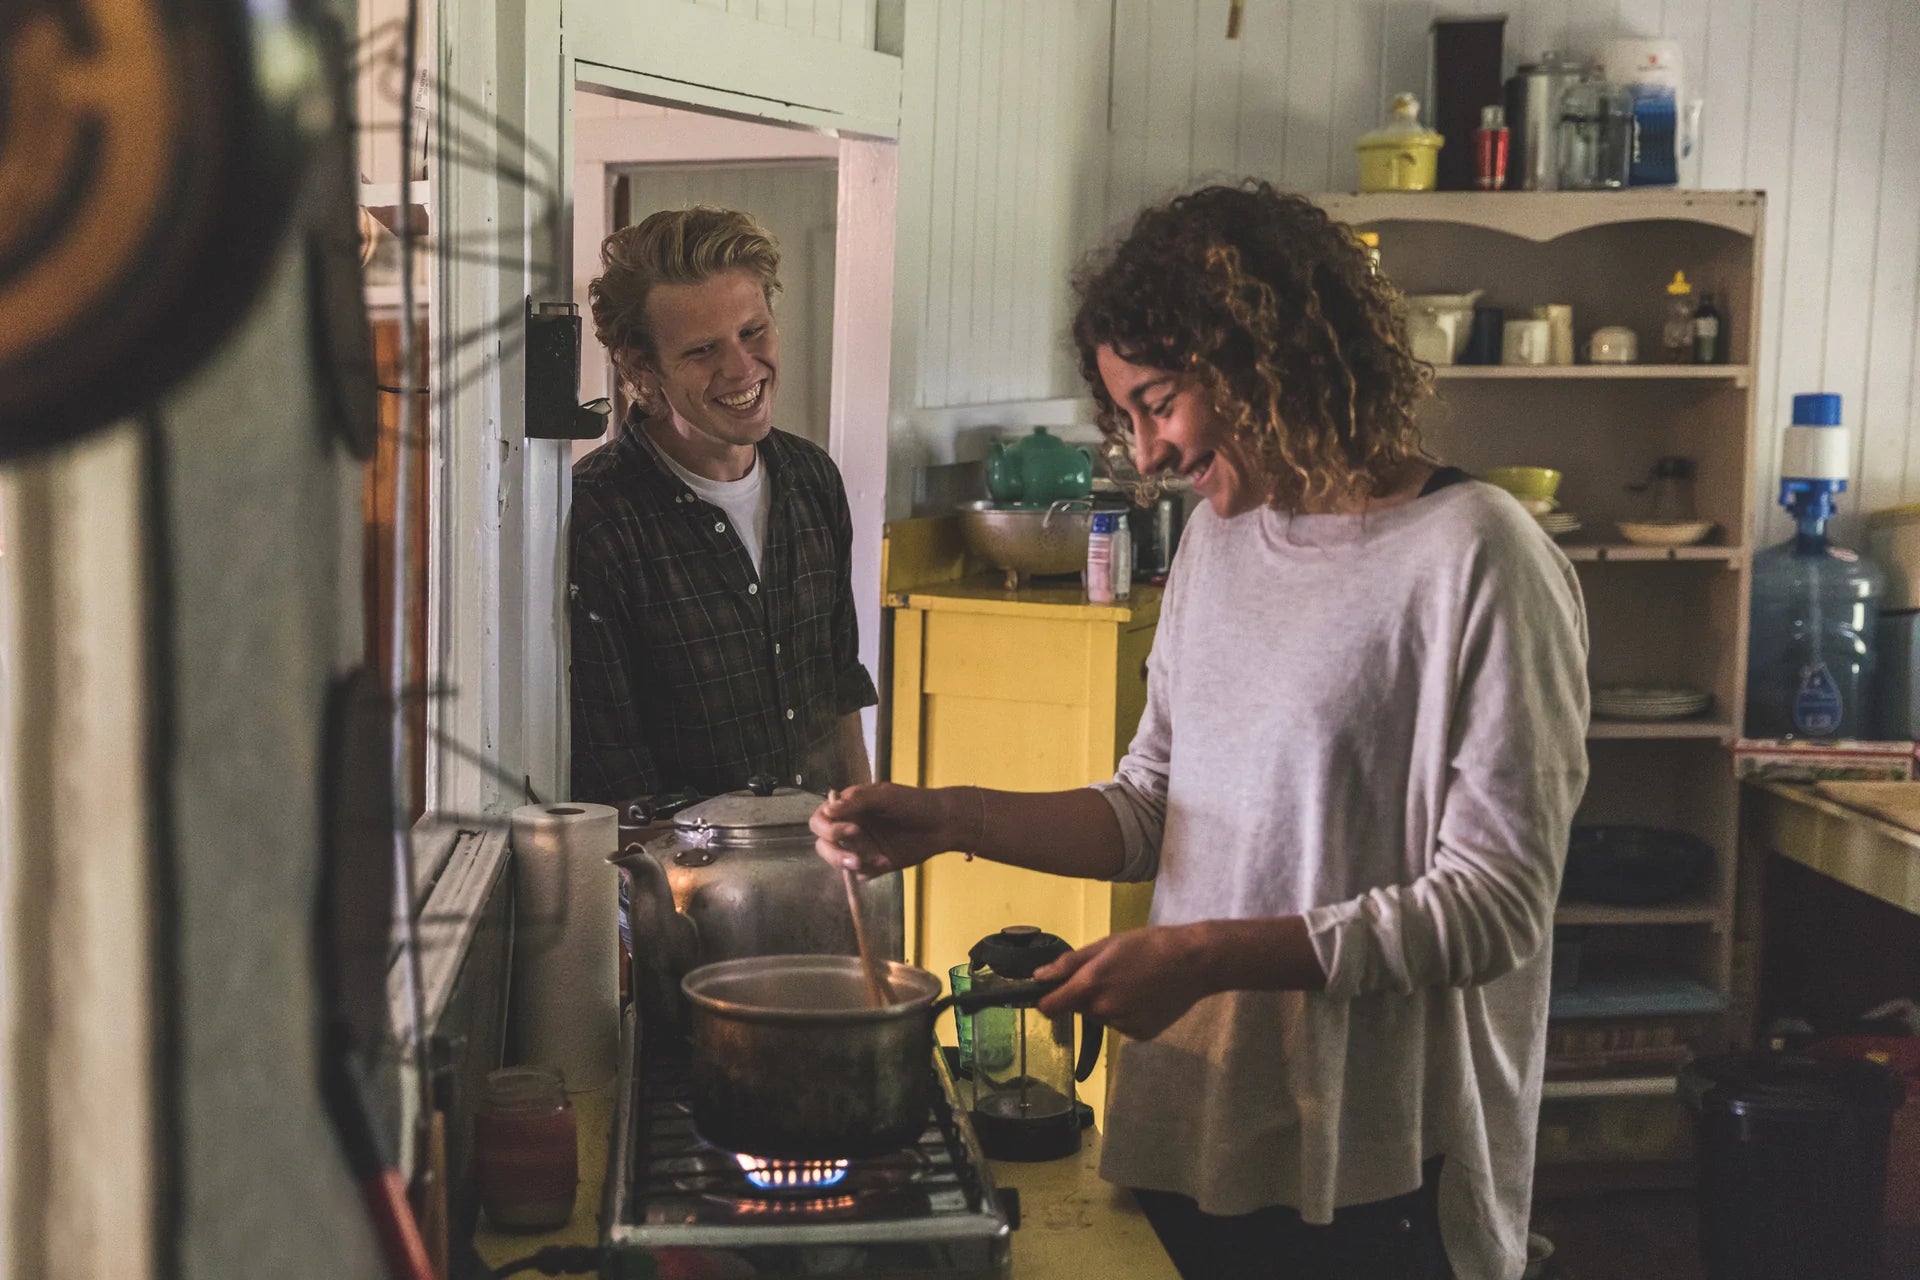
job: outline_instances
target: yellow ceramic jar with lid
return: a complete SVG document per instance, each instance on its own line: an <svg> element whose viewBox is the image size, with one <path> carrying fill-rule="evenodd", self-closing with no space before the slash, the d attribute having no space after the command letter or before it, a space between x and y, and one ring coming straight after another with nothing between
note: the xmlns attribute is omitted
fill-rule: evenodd
<svg viewBox="0 0 1920 1280"><path fill-rule="evenodd" d="M1363 136L1356 145L1361 192L1430 191L1436 187L1437 155L1444 142L1442 135L1422 125L1419 119L1420 100L1412 93L1400 93L1393 100L1389 122L1382 128Z"/></svg>

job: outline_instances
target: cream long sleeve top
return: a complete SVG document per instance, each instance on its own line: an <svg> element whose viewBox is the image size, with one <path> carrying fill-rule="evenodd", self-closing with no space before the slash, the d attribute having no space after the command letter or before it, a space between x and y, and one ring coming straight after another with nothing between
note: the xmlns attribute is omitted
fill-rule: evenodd
<svg viewBox="0 0 1920 1280"><path fill-rule="evenodd" d="M1124 879L1156 879L1152 924L1303 915L1328 982L1323 992L1233 991L1204 999L1155 1041L1124 1044L1116 1060L1102 1174L1117 1184L1185 1193L1216 1215L1282 1203L1321 1223L1338 1207L1401 1195L1420 1185L1423 1160L1444 1155L1439 1204L1449 1258L1463 1280L1522 1273L1548 1002L1548 941L1572 816L1586 783L1586 626L1579 585L1567 560L1510 496L1470 481L1367 516L1290 516L1266 509L1225 521L1202 509L1180 546L1149 665L1148 708L1114 782L1100 785L1128 839Z"/></svg>

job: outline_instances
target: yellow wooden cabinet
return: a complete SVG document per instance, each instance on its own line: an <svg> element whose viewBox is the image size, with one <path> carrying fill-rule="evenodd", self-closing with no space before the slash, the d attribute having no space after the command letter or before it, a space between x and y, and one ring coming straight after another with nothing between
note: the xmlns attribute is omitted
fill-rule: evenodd
<svg viewBox="0 0 1920 1280"><path fill-rule="evenodd" d="M975 785L1005 790L1066 790L1110 777L1130 742L1145 703L1146 663L1158 618L1161 589L1136 585L1128 601L1092 604L1078 586L1041 586L1007 592L997 572L971 573L948 520L915 520L889 527L887 563L891 663L888 778L921 786ZM906 886L908 959L944 977L978 939L1009 924L1033 924L1078 946L1146 921L1151 887L1067 879L946 854L927 862ZM1104 1097L1104 1064L1083 1095L1096 1102Z"/></svg>

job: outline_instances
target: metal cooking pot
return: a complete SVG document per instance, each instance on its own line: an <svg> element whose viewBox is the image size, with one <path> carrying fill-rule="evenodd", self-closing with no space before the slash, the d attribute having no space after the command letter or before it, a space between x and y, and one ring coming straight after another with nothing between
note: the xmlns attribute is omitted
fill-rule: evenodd
<svg viewBox="0 0 1920 1280"><path fill-rule="evenodd" d="M613 857L627 888L632 990L643 1036L655 1047L679 1041L690 1026L679 982L693 969L722 960L777 954L820 953L852 957L858 948L841 872L818 857L807 822L823 797L758 776L748 788L688 806L671 815L671 827L626 845ZM875 954L889 958L904 954L904 901L901 877L889 876L864 882L860 891Z"/></svg>
<svg viewBox="0 0 1920 1280"><path fill-rule="evenodd" d="M682 986L692 1008L692 1068L694 1123L703 1139L725 1150L775 1159L816 1161L870 1157L897 1150L916 1141L927 1125L935 1082L930 1063L935 1019L942 1010L1031 1005L1059 982L1021 982L939 999L940 979L914 966L889 961L888 979L896 1001L883 1008L870 1007L858 958L824 955L767 955L706 965L687 975Z"/></svg>

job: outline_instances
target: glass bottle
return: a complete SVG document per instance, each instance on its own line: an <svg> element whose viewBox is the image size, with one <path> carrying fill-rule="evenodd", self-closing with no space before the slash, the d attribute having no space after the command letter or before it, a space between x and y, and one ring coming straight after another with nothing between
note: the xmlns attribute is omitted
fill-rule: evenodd
<svg viewBox="0 0 1920 1280"><path fill-rule="evenodd" d="M1667 456L1657 461L1647 482L1632 487L1633 491L1646 494L1644 519L1648 522L1666 524L1691 523L1697 519L1694 495L1695 462L1692 458L1681 456Z"/></svg>
<svg viewBox="0 0 1920 1280"><path fill-rule="evenodd" d="M1682 271L1677 271L1666 287L1667 303L1662 332L1662 354L1665 363L1684 364L1693 362L1695 342L1695 308L1692 287Z"/></svg>
<svg viewBox="0 0 1920 1280"><path fill-rule="evenodd" d="M1726 361L1722 319L1711 291L1703 291L1693 317L1693 361L1697 364L1718 364Z"/></svg>
<svg viewBox="0 0 1920 1280"><path fill-rule="evenodd" d="M578 1142L576 1117L558 1070L530 1065L496 1070L488 1074L485 1097L474 1116L474 1161L478 1195L489 1220L500 1228L543 1231L565 1225L572 1217L578 1181Z"/></svg>

